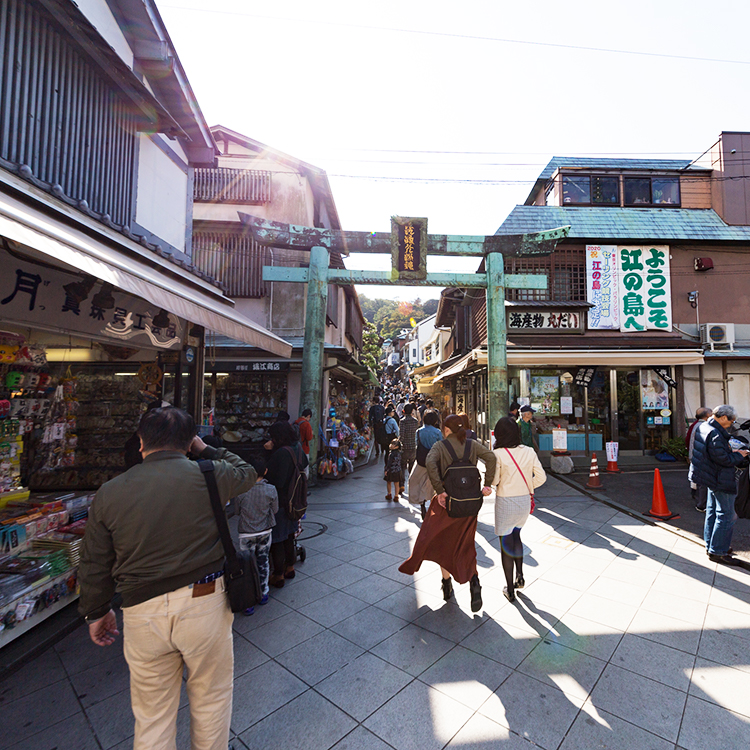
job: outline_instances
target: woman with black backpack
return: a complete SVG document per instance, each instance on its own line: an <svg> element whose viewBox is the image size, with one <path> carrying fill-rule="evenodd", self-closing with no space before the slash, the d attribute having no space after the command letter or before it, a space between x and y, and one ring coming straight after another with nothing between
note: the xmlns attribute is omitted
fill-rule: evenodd
<svg viewBox="0 0 750 750"><path fill-rule="evenodd" d="M483 487L477 465L480 459L485 465L486 478L491 482L495 475L496 455L477 441L468 439L461 420L457 415L450 415L444 422L445 439L435 443L426 457L426 470L435 493L409 559L398 568L403 573L412 574L420 568L422 561L429 560L439 564L442 572L442 591L444 600L448 601L453 596L452 577L459 583L470 583L472 613L482 608L481 588L477 572L475 538L478 514L484 498L492 492L486 479Z"/></svg>

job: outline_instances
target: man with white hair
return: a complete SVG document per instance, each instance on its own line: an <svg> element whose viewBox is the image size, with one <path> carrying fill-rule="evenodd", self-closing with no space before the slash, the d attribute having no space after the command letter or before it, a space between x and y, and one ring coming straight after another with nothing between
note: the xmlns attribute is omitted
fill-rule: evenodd
<svg viewBox="0 0 750 750"><path fill-rule="evenodd" d="M695 431L692 460L692 482L708 488L704 538L709 559L715 562L733 564L732 551L730 546L735 519L735 500L736 494L735 469L748 454L748 450L734 449L730 446L728 429L738 416L736 410L731 405L720 405L714 409L712 418L699 424Z"/></svg>

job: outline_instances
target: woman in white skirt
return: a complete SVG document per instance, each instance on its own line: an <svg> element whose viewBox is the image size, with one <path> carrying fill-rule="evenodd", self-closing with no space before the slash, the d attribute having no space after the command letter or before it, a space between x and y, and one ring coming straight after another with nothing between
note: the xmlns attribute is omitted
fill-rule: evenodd
<svg viewBox="0 0 750 750"><path fill-rule="evenodd" d="M496 492L495 511L495 531L501 539L501 559L507 585L503 590L504 596L511 602L515 601L515 590L524 587L523 566L523 548L520 532L530 513L531 507L531 494L546 481L546 474L534 449L521 444L521 437L518 425L513 419L507 417L499 420L495 426L493 451L497 459L495 478L493 484Z"/></svg>

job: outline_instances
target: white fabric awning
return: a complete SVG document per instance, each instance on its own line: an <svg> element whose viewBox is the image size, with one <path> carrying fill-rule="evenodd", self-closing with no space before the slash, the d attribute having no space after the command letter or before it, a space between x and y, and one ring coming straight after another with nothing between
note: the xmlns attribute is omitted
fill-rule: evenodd
<svg viewBox="0 0 750 750"><path fill-rule="evenodd" d="M700 365L704 363L703 350L642 350L635 349L597 350L578 350L574 349L560 350L546 350L542 349L524 350L508 349L507 356L508 365L525 367L562 366L589 366L638 367L690 365ZM480 364L487 364L487 352L482 350L474 350L477 355L476 362Z"/></svg>
<svg viewBox="0 0 750 750"><path fill-rule="evenodd" d="M198 278L183 280L171 274L173 270L159 257L154 255L154 263L163 266L163 270L117 250L5 194L0 194L0 235L29 248L44 256L66 266L112 284L118 288L147 300L153 304L191 322L285 358L291 357L292 347L288 342L233 310L233 303L205 281ZM135 255L143 251L136 243L132 243ZM122 238L123 245L132 242L126 238Z"/></svg>
<svg viewBox="0 0 750 750"><path fill-rule="evenodd" d="M473 361L474 359L474 352L470 352L455 363L443 372L442 372L432 379L432 384L436 383L445 378L457 375L466 370Z"/></svg>

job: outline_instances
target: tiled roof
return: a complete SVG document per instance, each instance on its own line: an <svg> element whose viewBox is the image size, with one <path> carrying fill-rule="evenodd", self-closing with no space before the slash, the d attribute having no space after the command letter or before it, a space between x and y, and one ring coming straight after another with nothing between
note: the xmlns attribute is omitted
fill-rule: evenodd
<svg viewBox="0 0 750 750"><path fill-rule="evenodd" d="M727 241L750 242L750 226L729 226L711 209L623 208L548 206L524 206L515 207L497 231L497 235L537 232L567 225L572 227L567 239L623 240L664 241Z"/></svg>
<svg viewBox="0 0 750 750"><path fill-rule="evenodd" d="M616 170L622 169L635 170L690 170L711 171L710 168L694 166L690 160L635 159L577 157L560 157L556 156L551 159L537 179L546 180L550 178L558 168Z"/></svg>

